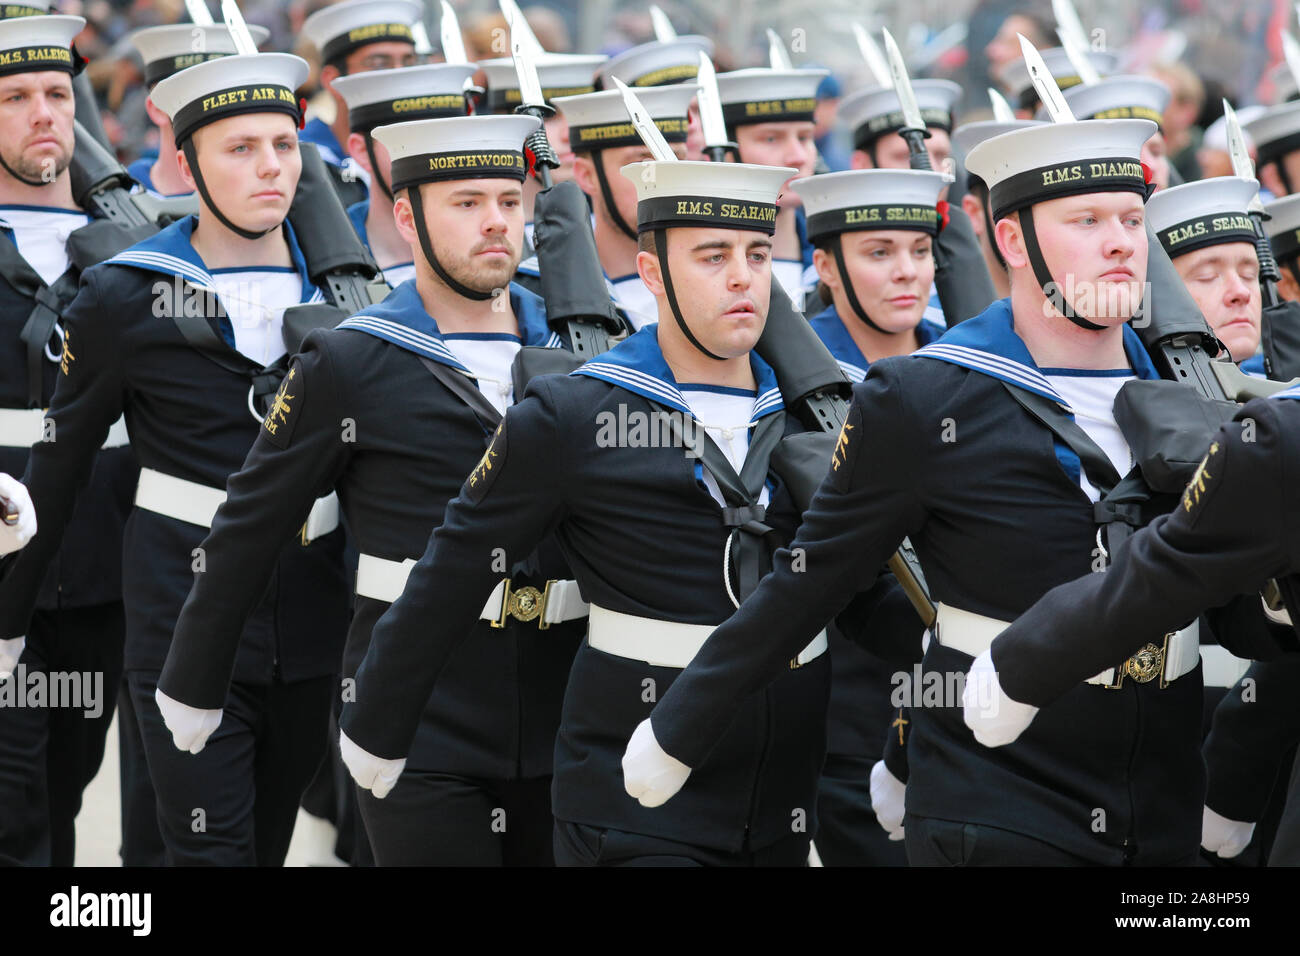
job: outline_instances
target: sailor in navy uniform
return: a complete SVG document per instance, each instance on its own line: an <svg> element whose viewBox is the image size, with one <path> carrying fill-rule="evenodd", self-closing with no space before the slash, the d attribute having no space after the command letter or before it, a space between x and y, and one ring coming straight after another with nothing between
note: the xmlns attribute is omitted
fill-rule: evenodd
<svg viewBox="0 0 1300 956"><path fill-rule="evenodd" d="M999 70L996 79L1020 118L1030 118L1039 106L1039 99L1030 76L1029 69L1023 57L1017 56ZM1044 63L1054 79L1058 88L1064 92L1083 82L1065 47L1049 47L1038 49ZM1120 59L1113 51L1089 50L1084 53L1093 70L1103 79L1116 72Z"/></svg>
<svg viewBox="0 0 1300 956"><path fill-rule="evenodd" d="M729 139L738 145L736 159L743 163L794 167L797 171L792 179L813 175L817 159L814 117L817 87L829 72L822 69L779 70L755 67L717 75L718 92ZM806 218L796 195L787 189L782 195L774 240L773 274L798 308L817 283L812 263L812 246L807 237Z"/></svg>
<svg viewBox="0 0 1300 956"><path fill-rule="evenodd" d="M1264 205L1265 216L1264 228L1280 273L1276 288L1280 299L1287 301L1300 301L1300 195L1278 198Z"/></svg>
<svg viewBox="0 0 1300 956"><path fill-rule="evenodd" d="M940 227L939 196L947 184L940 172L869 169L818 175L793 184L803 200L823 300L831 300L809 323L852 383L862 382L872 361L890 356L908 354L942 336L945 328L922 318L935 271L931 244ZM910 671L913 661L889 661L863 648L831 626L832 675L828 753L820 784L817 850L825 865L906 865L902 842L888 840L872 810L872 770L882 758L887 738L897 736L894 674ZM885 770L874 770L878 794L883 772L894 800L901 800L902 782Z"/></svg>
<svg viewBox="0 0 1300 956"><path fill-rule="evenodd" d="M1127 320L1139 307L1148 254L1142 205L1149 188L1137 156L1155 125L1145 120L1095 120L1017 130L989 140L972 150L968 166L989 183L999 245L1012 270L1012 294L911 356L877 361L857 387L833 464L789 551L777 552L773 574L704 647L629 745L624 778L629 791L651 806L669 799L684 767L709 772L711 752L737 702L767 684L786 660L908 535L938 606L938 620L922 666L939 700L911 710L906 836L910 864L1189 863L1197 857L1204 778L1200 749L1201 690L1195 629L1143 628L1145 640L1166 640L1167 651L1128 662L1120 675L1084 670L1021 742L1003 752L981 747L964 725L956 680L1002 628L1053 585L1086 574L1114 534L1096 523L1095 504L1134 462L1110 409L1125 380L1156 378L1155 370ZM1095 610L1086 631L1098 633Z"/></svg>
<svg viewBox="0 0 1300 956"><path fill-rule="evenodd" d="M274 569L257 592L260 603L243 631L223 724L200 757L179 753L171 741L192 736L203 715L154 694L173 628L194 577L209 567L200 545L224 494L225 478L239 467L260 427L257 392L278 377L270 366L285 350L280 337L289 307L322 300L322 292L312 285L292 230L284 221L298 178L296 89L308 73L304 60L283 54L234 55L190 67L155 86L153 100L171 117L186 171L200 194L202 210L83 274L80 294L68 310L63 369L48 415L58 426L58 441L35 446L26 476L43 532L16 556L0 584L0 634L23 633L39 581L62 537L95 454L114 418L124 411L142 473L126 531L123 588L127 633L125 664L157 798L159 820L170 863L279 864L284 859L302 791L325 753L327 717L340 661L346 612L336 501L322 501L292 540L285 540Z"/></svg>
<svg viewBox="0 0 1300 956"><path fill-rule="evenodd" d="M367 198L348 207L347 212L360 238L371 252L391 288L416 277L411 248L399 234L393 216L394 191L391 182L390 159L384 146L373 138L372 131L379 126L417 120L466 115L465 82L474 74L475 66L442 63L373 71L337 78L332 89L347 102L350 131L346 144L350 159L365 171L373 187Z"/></svg>
<svg viewBox="0 0 1300 956"><path fill-rule="evenodd" d="M84 789L99 767L116 700L122 665L121 541L137 469L120 420L103 439L104 451L88 453L89 484L83 504L72 517L68 549L52 548L48 571L31 580L29 618L0 634L0 674L17 671L8 689L26 691L27 680L51 671L103 676L99 705L27 708L0 707L0 862L71 866L74 858L74 822ZM0 22L0 52L8 66L0 67L0 89L6 104L0 137L0 319L4 329L3 374L0 390L0 472L22 476L32 447L64 438L44 420L65 353L63 314L75 294L82 270L139 238L75 205L68 170L74 152L72 75L80 66L69 44L85 23L80 17L36 16Z"/></svg>
<svg viewBox="0 0 1300 956"><path fill-rule="evenodd" d="M1171 166L1161 124L1172 94L1169 87L1162 81L1150 75L1110 75L1094 83L1081 83L1064 90L1063 96L1075 119L1116 119L1133 118L1148 119L1157 124L1157 131L1143 144L1140 159L1150 170L1151 179L1157 192L1171 185ZM1048 116L1045 108L1040 108L1035 118L1046 121Z"/></svg>
<svg viewBox="0 0 1300 956"><path fill-rule="evenodd" d="M143 28L132 33L129 40L142 59L145 84L150 90L160 81L189 66L236 53L234 41L228 28L223 24L198 25L182 23ZM170 119L150 98L144 103L148 115L159 131L158 153L156 157L141 157L127 167L127 171L146 193L159 199L193 194L182 178L176 159L176 147ZM249 24L248 31L259 45L269 37L269 29Z"/></svg>
<svg viewBox="0 0 1300 956"><path fill-rule="evenodd" d="M784 538L799 518L787 484L770 465L773 447L786 435L803 431L786 413L772 368L751 352L764 323L771 280L769 255L778 191L794 170L752 165L672 161L628 166L622 173L637 183L643 248L638 267L660 301L660 318L566 377L536 378L523 401L509 411L482 461L452 503L401 597L380 620L341 721L345 757L360 785L382 792L401 771L425 695L441 693L440 673L493 584L486 558L498 546L510 555L526 553L543 534L553 530L591 609L587 641L579 648L566 691L555 762L556 861L562 865L803 864L815 824L815 782L822 762L829 673L824 632L791 653L774 687L736 704L736 725L720 746L716 770L692 782L677 812L647 812L620 791L617 762L626 736L680 672L708 632L762 576L768 538Z"/></svg>
<svg viewBox="0 0 1300 956"><path fill-rule="evenodd" d="M350 131L347 105L343 96L332 87L335 79L369 71L386 70L415 65L419 62L412 26L422 21L423 5L416 0L348 0L324 6L303 20L302 35L318 50L320 65L320 81L334 106L334 118L328 122L318 116L308 119L299 139L316 146L330 173L336 190L345 208L367 197L369 184L367 174L351 159L344 144Z"/></svg>
<svg viewBox="0 0 1300 956"><path fill-rule="evenodd" d="M277 542L294 529L315 496L337 489L345 519L361 551L356 604L346 655L343 701L352 699L352 673L368 647L372 627L402 590L407 575L513 400L511 365L520 348L563 348L564 342L547 327L542 300L513 284L501 309L489 293L509 282L522 245L522 141L540 124L533 118L479 116L400 123L373 130L378 146L391 155L399 228L421 263L417 277L333 330L311 334L283 386L287 407L279 421L269 417L242 470L230 478L227 498L204 545L210 573L199 577L181 615L160 685L166 694L193 707L220 709L242 622L277 553ZM424 702L406 774L384 801L362 791L361 809L378 865L548 865L552 862L551 766L565 680L585 624L586 608L552 544L497 574L498 588L464 629L469 638L453 656L435 694ZM508 255L467 262L458 250L488 243L510 248ZM468 299L439 276L434 261L470 290L488 292ZM410 197L421 189L427 221L417 230ZM431 160L445 171L430 173Z"/></svg>

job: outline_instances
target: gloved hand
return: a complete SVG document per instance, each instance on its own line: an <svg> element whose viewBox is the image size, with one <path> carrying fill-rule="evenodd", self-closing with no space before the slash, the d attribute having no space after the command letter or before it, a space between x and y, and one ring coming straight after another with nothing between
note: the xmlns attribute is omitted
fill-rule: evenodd
<svg viewBox="0 0 1300 956"><path fill-rule="evenodd" d="M1201 846L1225 860L1239 855L1251 841L1256 824L1231 820L1213 811L1209 806L1205 806L1203 812L1203 820Z"/></svg>
<svg viewBox="0 0 1300 956"><path fill-rule="evenodd" d="M342 760L358 786L371 791L375 798L382 799L388 795L400 776L406 764L406 758L394 759L379 758L361 748L340 730L340 751Z"/></svg>
<svg viewBox="0 0 1300 956"><path fill-rule="evenodd" d="M182 703L171 698L159 689L155 689L155 699L167 727L172 733L175 747L195 755L203 750L209 737L221 723L223 711L197 708Z"/></svg>
<svg viewBox="0 0 1300 956"><path fill-rule="evenodd" d="M37 522L35 510L27 488L20 482L8 474L0 473L0 496L9 500L11 512L17 512L17 524L11 525L0 522L0 557L21 549L37 533Z"/></svg>
<svg viewBox="0 0 1300 956"><path fill-rule="evenodd" d="M881 826L888 834L889 841L897 841L904 840L905 784L897 779L888 768L882 759L874 764L870 773L870 794L872 807Z"/></svg>
<svg viewBox="0 0 1300 956"><path fill-rule="evenodd" d="M651 808L660 806L675 795L684 785L691 772L691 768L669 755L662 749L654 735L650 719L646 718L637 726L630 739L622 759L625 791L643 806Z"/></svg>
<svg viewBox="0 0 1300 956"><path fill-rule="evenodd" d="M988 649L974 659L966 678L963 693L964 721L978 742L988 747L1002 746L1014 742L1031 723L1040 708L1013 700L1002 689Z"/></svg>
<svg viewBox="0 0 1300 956"><path fill-rule="evenodd" d="M25 636L16 638L0 640L0 681L7 679L13 672L16 667L25 645Z"/></svg>

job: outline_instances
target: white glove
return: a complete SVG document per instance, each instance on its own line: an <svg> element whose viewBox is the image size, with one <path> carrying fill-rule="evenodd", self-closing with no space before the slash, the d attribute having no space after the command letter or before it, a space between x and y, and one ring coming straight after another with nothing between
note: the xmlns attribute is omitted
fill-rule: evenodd
<svg viewBox="0 0 1300 956"><path fill-rule="evenodd" d="M1256 824L1231 820L1213 811L1209 806L1204 806L1201 846L1225 860L1239 855L1251 841Z"/></svg>
<svg viewBox="0 0 1300 956"><path fill-rule="evenodd" d="M175 747L195 755L203 750L209 737L220 725L224 712L220 709L213 710L196 708L173 699L160 690L155 689L155 699L167 727L172 733Z"/></svg>
<svg viewBox="0 0 1300 956"><path fill-rule="evenodd" d="M402 773L406 763L406 758L394 759L379 758L361 748L340 730L339 746L342 760L358 786L371 791L375 798L382 799L388 795Z"/></svg>
<svg viewBox="0 0 1300 956"><path fill-rule="evenodd" d="M637 726L630 739L622 759L625 791L643 806L652 808L660 806L675 795L684 785L692 769L665 752L656 739L649 717Z"/></svg>
<svg viewBox="0 0 1300 956"><path fill-rule="evenodd" d="M13 672L16 667L25 645L25 637L16 637L18 638L0 640L0 681L6 680Z"/></svg>
<svg viewBox="0 0 1300 956"><path fill-rule="evenodd" d="M881 826L887 833L890 841L899 841L904 839L905 784L897 779L888 768L882 759L874 764L870 773L870 793L872 808Z"/></svg>
<svg viewBox="0 0 1300 956"><path fill-rule="evenodd" d="M991 650L986 650L975 658L966 678L963 693L964 720L978 742L988 747L1002 746L1014 742L1033 720L1039 708L1013 700L1002 689L991 658Z"/></svg>
<svg viewBox="0 0 1300 956"><path fill-rule="evenodd" d="M18 515L17 523L11 526L0 521L0 556L20 550L37 533L37 523L35 510L27 488L20 482L8 474L0 473L0 496L7 498Z"/></svg>

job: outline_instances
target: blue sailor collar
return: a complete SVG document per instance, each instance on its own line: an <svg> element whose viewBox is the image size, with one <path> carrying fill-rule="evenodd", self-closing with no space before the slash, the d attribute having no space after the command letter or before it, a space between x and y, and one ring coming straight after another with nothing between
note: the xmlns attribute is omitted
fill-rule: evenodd
<svg viewBox="0 0 1300 956"><path fill-rule="evenodd" d="M154 235L139 242L106 261L112 263L170 276L177 276L205 290L216 291L213 276L191 243L191 236L198 217L190 215L181 219ZM324 294L309 278L306 263L292 227L286 219L284 224L292 261L302 283L300 302L305 304L325 301Z"/></svg>
<svg viewBox="0 0 1300 956"><path fill-rule="evenodd" d="M299 134L299 140L314 144L324 161L335 166L342 166L346 155L343 147L328 124L317 117L307 122Z"/></svg>
<svg viewBox="0 0 1300 956"><path fill-rule="evenodd" d="M662 354L657 338L658 323L645 326L608 351L588 361L570 374L599 378L684 414L694 416ZM758 386L751 421L755 422L767 415L783 409L783 402L774 371L756 352L750 352L750 364Z"/></svg>
<svg viewBox="0 0 1300 956"><path fill-rule="evenodd" d="M1275 399L1300 399L1300 385L1296 385L1284 390L1275 393L1269 397Z"/></svg>
<svg viewBox="0 0 1300 956"><path fill-rule="evenodd" d="M366 221L370 207L369 198L357 202L347 207L346 213L354 229L361 240L362 244L369 248L369 244L366 226Z"/></svg>
<svg viewBox="0 0 1300 956"><path fill-rule="evenodd" d="M1069 404L1053 387L1035 363L1023 341L1015 332L1009 297L994 302L982 313L951 328L937 341L918 350L912 356L934 359L965 367L1007 382L1055 401L1068 412L1073 412ZM1135 376L1141 379L1156 379L1160 377L1135 332L1126 324L1122 332L1124 350Z"/></svg>
<svg viewBox="0 0 1300 956"><path fill-rule="evenodd" d="M420 355L468 374L472 374L455 356L445 343L435 319L427 313L413 279L399 285L379 303L367 307L338 325L338 329L351 329L369 334ZM510 302L521 332L522 345L563 349L563 339L547 325L544 302L539 296L512 282L509 287Z"/></svg>
<svg viewBox="0 0 1300 956"><path fill-rule="evenodd" d="M861 352L839 315L836 306L832 304L807 321L852 383L858 383L865 379L870 363ZM916 328L918 346L924 346L938 339L945 331L943 327L927 319L922 319Z"/></svg>

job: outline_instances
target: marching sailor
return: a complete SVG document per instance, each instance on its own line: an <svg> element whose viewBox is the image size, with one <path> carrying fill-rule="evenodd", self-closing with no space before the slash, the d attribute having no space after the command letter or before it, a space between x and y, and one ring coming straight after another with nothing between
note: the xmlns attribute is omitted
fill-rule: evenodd
<svg viewBox="0 0 1300 956"><path fill-rule="evenodd" d="M403 589L407 574L513 400L512 361L522 347L563 348L562 338L548 328L541 300L514 284L500 303L491 293L508 285L522 249L522 141L540 124L534 118L479 116L405 122L373 129L377 149L390 156L397 226L417 264L416 277L336 328L309 335L282 388L284 414L267 420L204 543L210 571L197 579L179 621L160 687L178 701L219 715L242 624L285 536L300 524L314 497L335 489L361 554L345 666L344 701L351 700L352 672L365 654L373 626ZM548 865L552 862L551 765L564 683L585 624L586 607L552 544L527 561L497 565L496 588L463 629L468 639L449 660L436 694L421 701L407 770L386 800L361 792L361 811L378 865Z"/></svg>
<svg viewBox="0 0 1300 956"><path fill-rule="evenodd" d="M70 519L68 549L50 548L42 572L31 577L24 620L11 620L0 637L0 680L16 671L7 690L25 692L28 680L49 672L102 675L102 697L84 707L0 707L0 862L70 866L74 859L74 823L83 790L99 769L118 691L122 665L123 621L121 582L122 534L138 471L120 420L86 453L88 485L81 505ZM68 169L74 158L74 98L72 78L82 65L70 45L86 21L71 16L35 16L0 22L0 100L0 302L5 343L0 412L0 493L22 506L28 495L14 477L23 475L32 445L41 450L67 438L45 415L61 368L77 350L66 351L66 313L83 271L140 236L76 206ZM4 527L10 550L37 531L33 509L20 507L19 524ZM12 569L16 554L2 566Z"/></svg>
<svg viewBox="0 0 1300 956"><path fill-rule="evenodd" d="M1072 114L1078 119L1114 119L1135 118L1148 119L1157 124L1157 131L1143 144L1140 159L1151 171L1151 178L1158 191L1170 186L1170 165L1167 146L1161 126L1164 114L1172 95L1168 86L1162 81L1153 77L1138 75L1111 75L1092 83L1081 83L1063 90L1063 96ZM1045 108L1040 108L1035 118L1046 121L1048 116Z"/></svg>
<svg viewBox="0 0 1300 956"><path fill-rule="evenodd" d="M1278 199L1294 194L1300 184L1300 101L1290 101L1270 107L1252 118L1242 122L1242 130L1256 146L1256 175L1262 188Z"/></svg>
<svg viewBox="0 0 1300 956"><path fill-rule="evenodd" d="M258 605L243 630L223 723L199 757L177 751L203 728L203 714L154 693L177 617L195 576L210 570L201 543L225 492L226 477L239 467L260 427L259 394L275 389L295 306L324 299L310 279L293 230L285 220L302 168L296 135L301 113L296 92L308 73L305 61L286 54L242 54L194 65L157 84L151 96L173 123L183 173L199 194L201 210L83 274L79 295L67 311L63 369L47 417L58 426L58 441L35 445L26 476L43 532L13 559L0 584L0 635L23 634L39 582L62 538L95 456L114 418L124 411L143 468L126 532L123 592L127 625L125 667L148 758L169 863L278 864L284 860L300 797L326 750L326 723L340 660L346 611L336 501L322 501L280 551L274 567L252 598Z"/></svg>
<svg viewBox="0 0 1300 956"><path fill-rule="evenodd" d="M346 211L362 241L370 250L391 288L416 277L411 247L400 234L394 219L394 192L391 182L391 162L385 147L372 136L375 127L416 120L466 115L464 84L476 70L472 64L459 65L440 63L373 71L337 78L332 89L346 101L350 132L347 139L347 152L353 162L365 171L372 185L368 197L350 206Z"/></svg>

